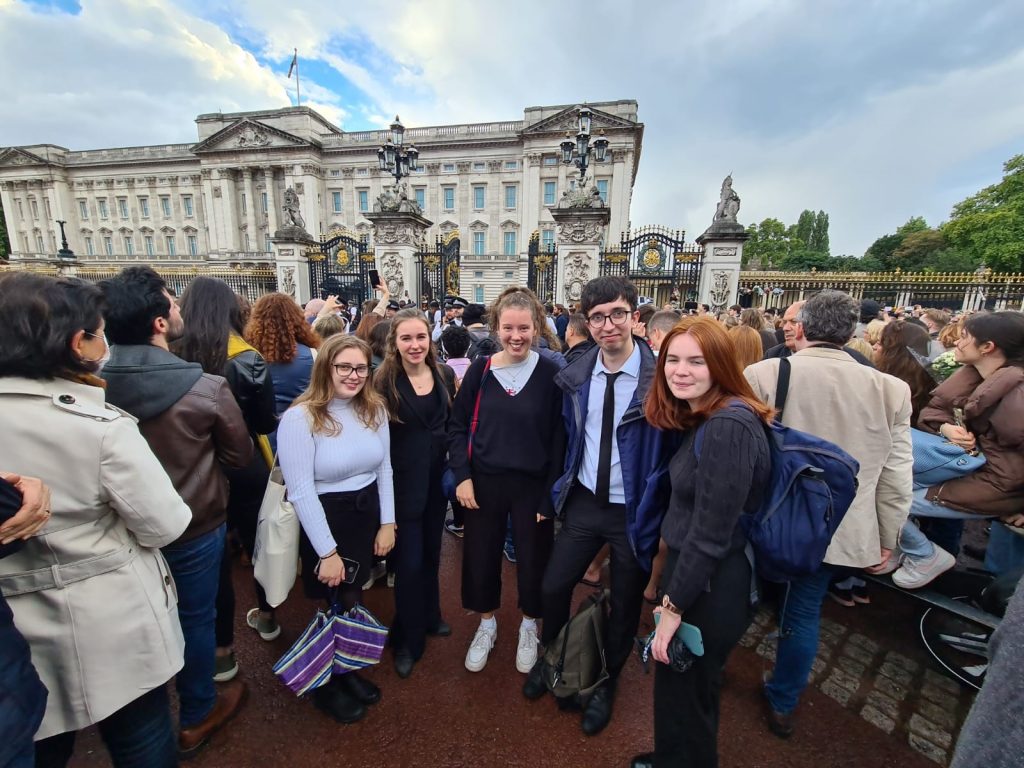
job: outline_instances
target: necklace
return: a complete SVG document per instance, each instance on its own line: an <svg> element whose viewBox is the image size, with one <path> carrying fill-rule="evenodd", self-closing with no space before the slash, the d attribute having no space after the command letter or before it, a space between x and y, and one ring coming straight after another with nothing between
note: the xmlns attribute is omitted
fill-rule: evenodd
<svg viewBox="0 0 1024 768"><path fill-rule="evenodd" d="M505 388L506 393L510 396L515 397L522 388L518 384L518 378L530 361L529 355L526 360L518 363L500 366L498 370L500 370L511 379L511 385Z"/></svg>

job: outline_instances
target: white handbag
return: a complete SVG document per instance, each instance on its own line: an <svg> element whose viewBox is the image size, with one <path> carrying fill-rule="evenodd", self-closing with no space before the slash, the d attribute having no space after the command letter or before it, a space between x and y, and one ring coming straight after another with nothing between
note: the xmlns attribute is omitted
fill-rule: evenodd
<svg viewBox="0 0 1024 768"><path fill-rule="evenodd" d="M285 499L286 489L280 467L275 464L269 478L259 513L253 559L255 577L265 591L267 602L273 607L280 605L287 597L294 583L298 567L300 524L292 504Z"/></svg>

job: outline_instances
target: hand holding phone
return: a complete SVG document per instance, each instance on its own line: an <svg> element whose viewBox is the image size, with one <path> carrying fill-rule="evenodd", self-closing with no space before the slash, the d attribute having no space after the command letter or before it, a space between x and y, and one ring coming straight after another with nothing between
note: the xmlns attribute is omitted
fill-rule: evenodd
<svg viewBox="0 0 1024 768"><path fill-rule="evenodd" d="M320 559L314 570L319 581L329 587L336 587L343 582L349 584L354 583L359 570L359 565L357 561L342 557L335 552L330 555Z"/></svg>

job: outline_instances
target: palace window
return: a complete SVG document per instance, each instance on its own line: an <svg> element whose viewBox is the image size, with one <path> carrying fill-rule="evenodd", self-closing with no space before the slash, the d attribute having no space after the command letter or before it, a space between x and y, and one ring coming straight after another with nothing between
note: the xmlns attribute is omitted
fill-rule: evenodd
<svg viewBox="0 0 1024 768"><path fill-rule="evenodd" d="M168 256L176 256L176 251L175 238L172 236L166 236L165 240L167 251Z"/></svg>
<svg viewBox="0 0 1024 768"><path fill-rule="evenodd" d="M485 243L486 233L483 231L475 231L472 233L473 251L473 255L485 255Z"/></svg>
<svg viewBox="0 0 1024 768"><path fill-rule="evenodd" d="M596 181L596 185L601 198L603 202L608 203L608 179L601 179Z"/></svg>
<svg viewBox="0 0 1024 768"><path fill-rule="evenodd" d="M336 213L342 213L342 193L339 191L332 191L332 195L333 211Z"/></svg>
<svg viewBox="0 0 1024 768"><path fill-rule="evenodd" d="M513 256L517 254L517 240L515 231L507 231L503 233L504 249L504 255Z"/></svg>
<svg viewBox="0 0 1024 768"><path fill-rule="evenodd" d="M504 189L505 199L505 208L511 210L517 207L517 185L506 185Z"/></svg>
<svg viewBox="0 0 1024 768"><path fill-rule="evenodd" d="M369 212L368 195L368 190L364 189L360 189L358 192L358 203L360 212Z"/></svg>
<svg viewBox="0 0 1024 768"><path fill-rule="evenodd" d="M160 196L161 211L164 218L170 218L172 214L171 204L169 196Z"/></svg>
<svg viewBox="0 0 1024 768"><path fill-rule="evenodd" d="M425 210L426 208L425 196L426 190L422 187L417 187L414 191L417 204L420 206L421 210Z"/></svg>
<svg viewBox="0 0 1024 768"><path fill-rule="evenodd" d="M148 197L138 197L138 202L141 218L149 218L150 216L149 202Z"/></svg>
<svg viewBox="0 0 1024 768"><path fill-rule="evenodd" d="M194 213L193 206L193 200L192 196L188 195L184 195L182 198L183 207L185 212L185 217L193 217Z"/></svg>
<svg viewBox="0 0 1024 768"><path fill-rule="evenodd" d="M113 255L112 238L109 236L105 236L103 239L104 247L104 251L108 257Z"/></svg>
<svg viewBox="0 0 1024 768"><path fill-rule="evenodd" d="M552 181L545 181L543 188L543 205L554 205L556 200L556 182Z"/></svg>
<svg viewBox="0 0 1024 768"><path fill-rule="evenodd" d="M126 198L119 198L117 199L119 214L121 219L129 219L129 212L127 200Z"/></svg>
<svg viewBox="0 0 1024 768"><path fill-rule="evenodd" d="M443 188L444 209L447 211L452 211L455 207L455 187L447 186Z"/></svg>
<svg viewBox="0 0 1024 768"><path fill-rule="evenodd" d="M481 185L473 187L474 203L474 210L482 210L485 206L485 187Z"/></svg>
<svg viewBox="0 0 1024 768"><path fill-rule="evenodd" d="M147 256L155 256L154 238L150 235L146 235L144 238L144 246L145 252Z"/></svg>
<svg viewBox="0 0 1024 768"><path fill-rule="evenodd" d="M97 202L100 219L108 219L108 211L107 202L105 198L98 198Z"/></svg>
<svg viewBox="0 0 1024 768"><path fill-rule="evenodd" d="M78 200L79 212L81 220L88 220L88 206L86 200Z"/></svg>
<svg viewBox="0 0 1024 768"><path fill-rule="evenodd" d="M198 256L198 239L196 235L187 235L187 243L189 254L192 256Z"/></svg>
<svg viewBox="0 0 1024 768"><path fill-rule="evenodd" d="M125 254L129 256L134 255L134 247L133 238L129 236L124 237L124 242Z"/></svg>
<svg viewBox="0 0 1024 768"><path fill-rule="evenodd" d="M94 246L93 241L91 237L85 237L84 240L86 252L87 255L91 256L95 255Z"/></svg>

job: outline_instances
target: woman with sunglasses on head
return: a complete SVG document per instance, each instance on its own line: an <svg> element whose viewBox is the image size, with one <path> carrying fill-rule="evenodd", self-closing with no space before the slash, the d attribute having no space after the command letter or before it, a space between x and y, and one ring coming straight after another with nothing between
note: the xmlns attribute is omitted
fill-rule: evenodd
<svg viewBox="0 0 1024 768"><path fill-rule="evenodd" d="M335 602L343 609L354 607L361 597L361 585L371 567L374 555L385 556L395 543L395 512L390 451L390 434L384 402L369 383L371 349L355 336L337 335L325 340L314 363L309 387L283 415L278 431L278 455L289 496L302 526L300 545L303 584L308 598ZM331 678L331 683L313 691L314 704L343 723L353 723L366 715L365 706L379 701L380 691L373 683L354 672ZM342 559L358 564L354 573Z"/></svg>
<svg viewBox="0 0 1024 768"><path fill-rule="evenodd" d="M395 594L396 612L391 631L395 668L400 677L407 678L424 651L426 635L447 636L452 632L440 615L439 570L442 532L447 505L441 482L447 453L447 424L456 387L454 372L446 366L438 365L431 339L431 329L425 315L415 307L398 311L391 320L383 362L374 376L375 387L387 403L390 421L391 453L394 476L396 522L401 526L402 536L390 558L395 566Z"/></svg>
<svg viewBox="0 0 1024 768"><path fill-rule="evenodd" d="M501 293L490 311L502 350L490 357L479 357L470 365L455 401L449 433L449 461L457 484L456 497L465 509L462 597L464 607L482 616L464 662L468 671L482 671L498 635L494 611L500 606L502 553L509 517L516 554L519 604L524 616L519 630L516 670L528 674L539 656L537 618L541 616L541 582L554 540L550 489L562 469L564 442L561 392L554 380L560 366L532 348L545 324L545 311L534 293L527 288L511 287Z"/></svg>
<svg viewBox="0 0 1024 768"><path fill-rule="evenodd" d="M658 429L682 432L682 444L669 463L671 495L660 533L669 547L662 576L663 603L654 612L658 622L651 653L657 661L654 692L655 752L633 758L633 768L656 766L718 766L717 733L722 672L729 655L749 624L751 572L740 515L754 512L760 504L770 477L771 463L766 428L773 411L758 400L743 375L730 334L709 317L683 320L665 337L644 411L648 422ZM685 672L670 667L669 646L683 621L699 630L703 644L703 656L695 656Z"/></svg>

